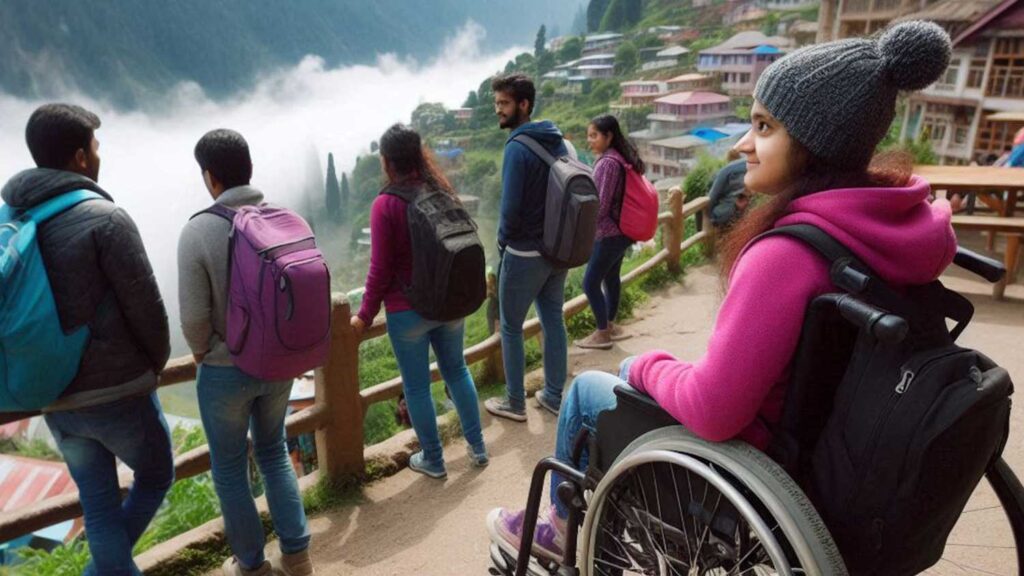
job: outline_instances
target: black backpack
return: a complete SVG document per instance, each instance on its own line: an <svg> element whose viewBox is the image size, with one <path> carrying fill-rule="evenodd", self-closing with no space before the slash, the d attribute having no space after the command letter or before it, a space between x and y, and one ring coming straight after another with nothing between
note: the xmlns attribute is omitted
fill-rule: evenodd
<svg viewBox="0 0 1024 576"><path fill-rule="evenodd" d="M1012 386L1008 373L981 353L954 344L974 313L969 301L935 281L897 294L834 238L810 224L777 228L761 236L786 235L804 241L830 260L832 282L857 300L841 294L818 298L807 311L783 411L769 452L803 487L833 535L851 574L914 575L935 564L941 557L948 536L985 471L999 457L1008 436ZM875 307L869 321L857 328L846 319L861 301ZM956 322L952 332L947 326L947 318ZM893 324L894 314L907 322Z"/></svg>
<svg viewBox="0 0 1024 576"><path fill-rule="evenodd" d="M420 186L390 186L382 192L398 197L407 203L407 219L413 259L410 285L404 287L404 293L413 309L425 319L446 322L466 317L478 309L486 297L486 267L484 250L477 234L477 225L455 197L443 191Z"/></svg>
<svg viewBox="0 0 1024 576"><path fill-rule="evenodd" d="M570 268L581 266L589 261L595 240L599 199L597 188L592 176L592 170L586 165L568 156L556 158L534 139L526 135L519 135L514 140L524 145L548 165L549 173L546 195L542 245L542 253L555 267Z"/></svg>

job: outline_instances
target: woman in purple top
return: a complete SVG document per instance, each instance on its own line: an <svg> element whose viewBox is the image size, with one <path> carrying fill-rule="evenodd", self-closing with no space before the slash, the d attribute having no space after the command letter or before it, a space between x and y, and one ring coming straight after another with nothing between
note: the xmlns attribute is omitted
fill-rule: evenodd
<svg viewBox="0 0 1024 576"><path fill-rule="evenodd" d="M583 287L595 317L597 330L586 338L575 343L582 348L610 349L613 341L623 337L620 328L614 324L618 309L621 291L620 270L625 253L634 241L623 234L617 223L624 190L627 166L641 174L645 173L645 166L635 147L623 134L616 118L610 115L596 117L588 126L587 141L592 151L599 156L595 166L594 176L600 196L596 240L593 252L583 279Z"/></svg>
<svg viewBox="0 0 1024 576"><path fill-rule="evenodd" d="M412 308L402 289L411 282L413 247L409 237L406 202L387 192L393 188L429 188L455 195L454 189L423 148L419 134L404 125L396 124L387 130L380 140L381 164L387 183L372 205L370 217L371 255L364 295L359 313L350 320L358 335L373 321L383 303L386 310L388 333L402 378L408 413L422 449L410 457L409 468L433 478L444 479L446 474L443 452L436 423L436 414L432 395L429 352L432 346L441 373L447 385L460 420L471 463L478 467L487 466L488 458L482 435L477 392L463 357L464 323L462 319L446 323L426 320Z"/></svg>

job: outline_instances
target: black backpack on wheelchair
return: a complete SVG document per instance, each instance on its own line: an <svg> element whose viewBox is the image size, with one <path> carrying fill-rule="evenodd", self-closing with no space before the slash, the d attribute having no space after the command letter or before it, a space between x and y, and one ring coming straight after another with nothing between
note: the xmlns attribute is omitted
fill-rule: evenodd
<svg viewBox="0 0 1024 576"><path fill-rule="evenodd" d="M982 354L954 344L974 313L969 301L936 281L897 294L843 246L814 226L800 225L772 230L768 235L786 235L803 240L830 261L832 282L847 293L818 301L807 312L784 408L769 454L802 486L826 524L852 574L916 574L940 560L948 536L985 471L999 458L1008 435L1012 385L1008 373ZM956 324L947 329L947 318ZM864 303L877 309L869 312Z"/></svg>
<svg viewBox="0 0 1024 576"><path fill-rule="evenodd" d="M520 550L518 556L492 548L496 574L646 574L737 573L905 575L918 573L940 560L950 532L983 474L989 479L1014 533L1018 565L1024 574L1024 489L1000 456L1008 435L1011 387L1009 375L981 353L954 344L974 313L972 304L937 281L898 294L840 244L816 227L798 226L772 230L807 242L831 262L830 276L840 292L816 297L807 311L780 422L773 427L774 439L767 455L742 442L710 443L695 437L647 397L628 387L617 388L618 407L599 416L596 435L580 434L573 453L575 462L586 446L591 464L584 474L552 457L541 461L534 472L524 525L523 541L531 541L546 471L559 471L566 479L557 492L570 508L569 533L562 563L528 563L529 549ZM954 262L994 283L1005 271L999 263L961 249Z"/></svg>

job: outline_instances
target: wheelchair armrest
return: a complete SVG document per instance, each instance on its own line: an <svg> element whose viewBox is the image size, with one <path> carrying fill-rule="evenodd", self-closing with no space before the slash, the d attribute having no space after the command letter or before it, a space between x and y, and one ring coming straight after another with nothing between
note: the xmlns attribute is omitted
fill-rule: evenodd
<svg viewBox="0 0 1024 576"><path fill-rule="evenodd" d="M601 413L598 417L596 425L596 457L591 456L591 464L601 471L607 470L618 455L636 438L652 430L680 424L651 398L629 386L615 387L617 404L615 409Z"/></svg>
<svg viewBox="0 0 1024 576"><path fill-rule="evenodd" d="M614 391L619 406L625 405L630 408L655 416L661 416L672 417L654 400L648 395L635 389L631 386L628 385L615 387Z"/></svg>

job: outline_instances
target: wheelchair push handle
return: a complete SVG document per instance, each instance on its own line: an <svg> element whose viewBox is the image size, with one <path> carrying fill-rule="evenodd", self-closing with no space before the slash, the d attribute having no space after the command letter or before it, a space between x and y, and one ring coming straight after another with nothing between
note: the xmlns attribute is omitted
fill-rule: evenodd
<svg viewBox="0 0 1024 576"><path fill-rule="evenodd" d="M1006 273L1006 269L1003 263L962 247L958 247L954 259L955 264L983 278L991 283L996 283L1003 279Z"/></svg>
<svg viewBox="0 0 1024 576"><path fill-rule="evenodd" d="M842 316L856 326L871 333L873 337L882 342L893 344L899 343L906 337L909 327L905 319L897 315L886 312L874 306L864 302L848 294L829 294L829 299L833 301Z"/></svg>

